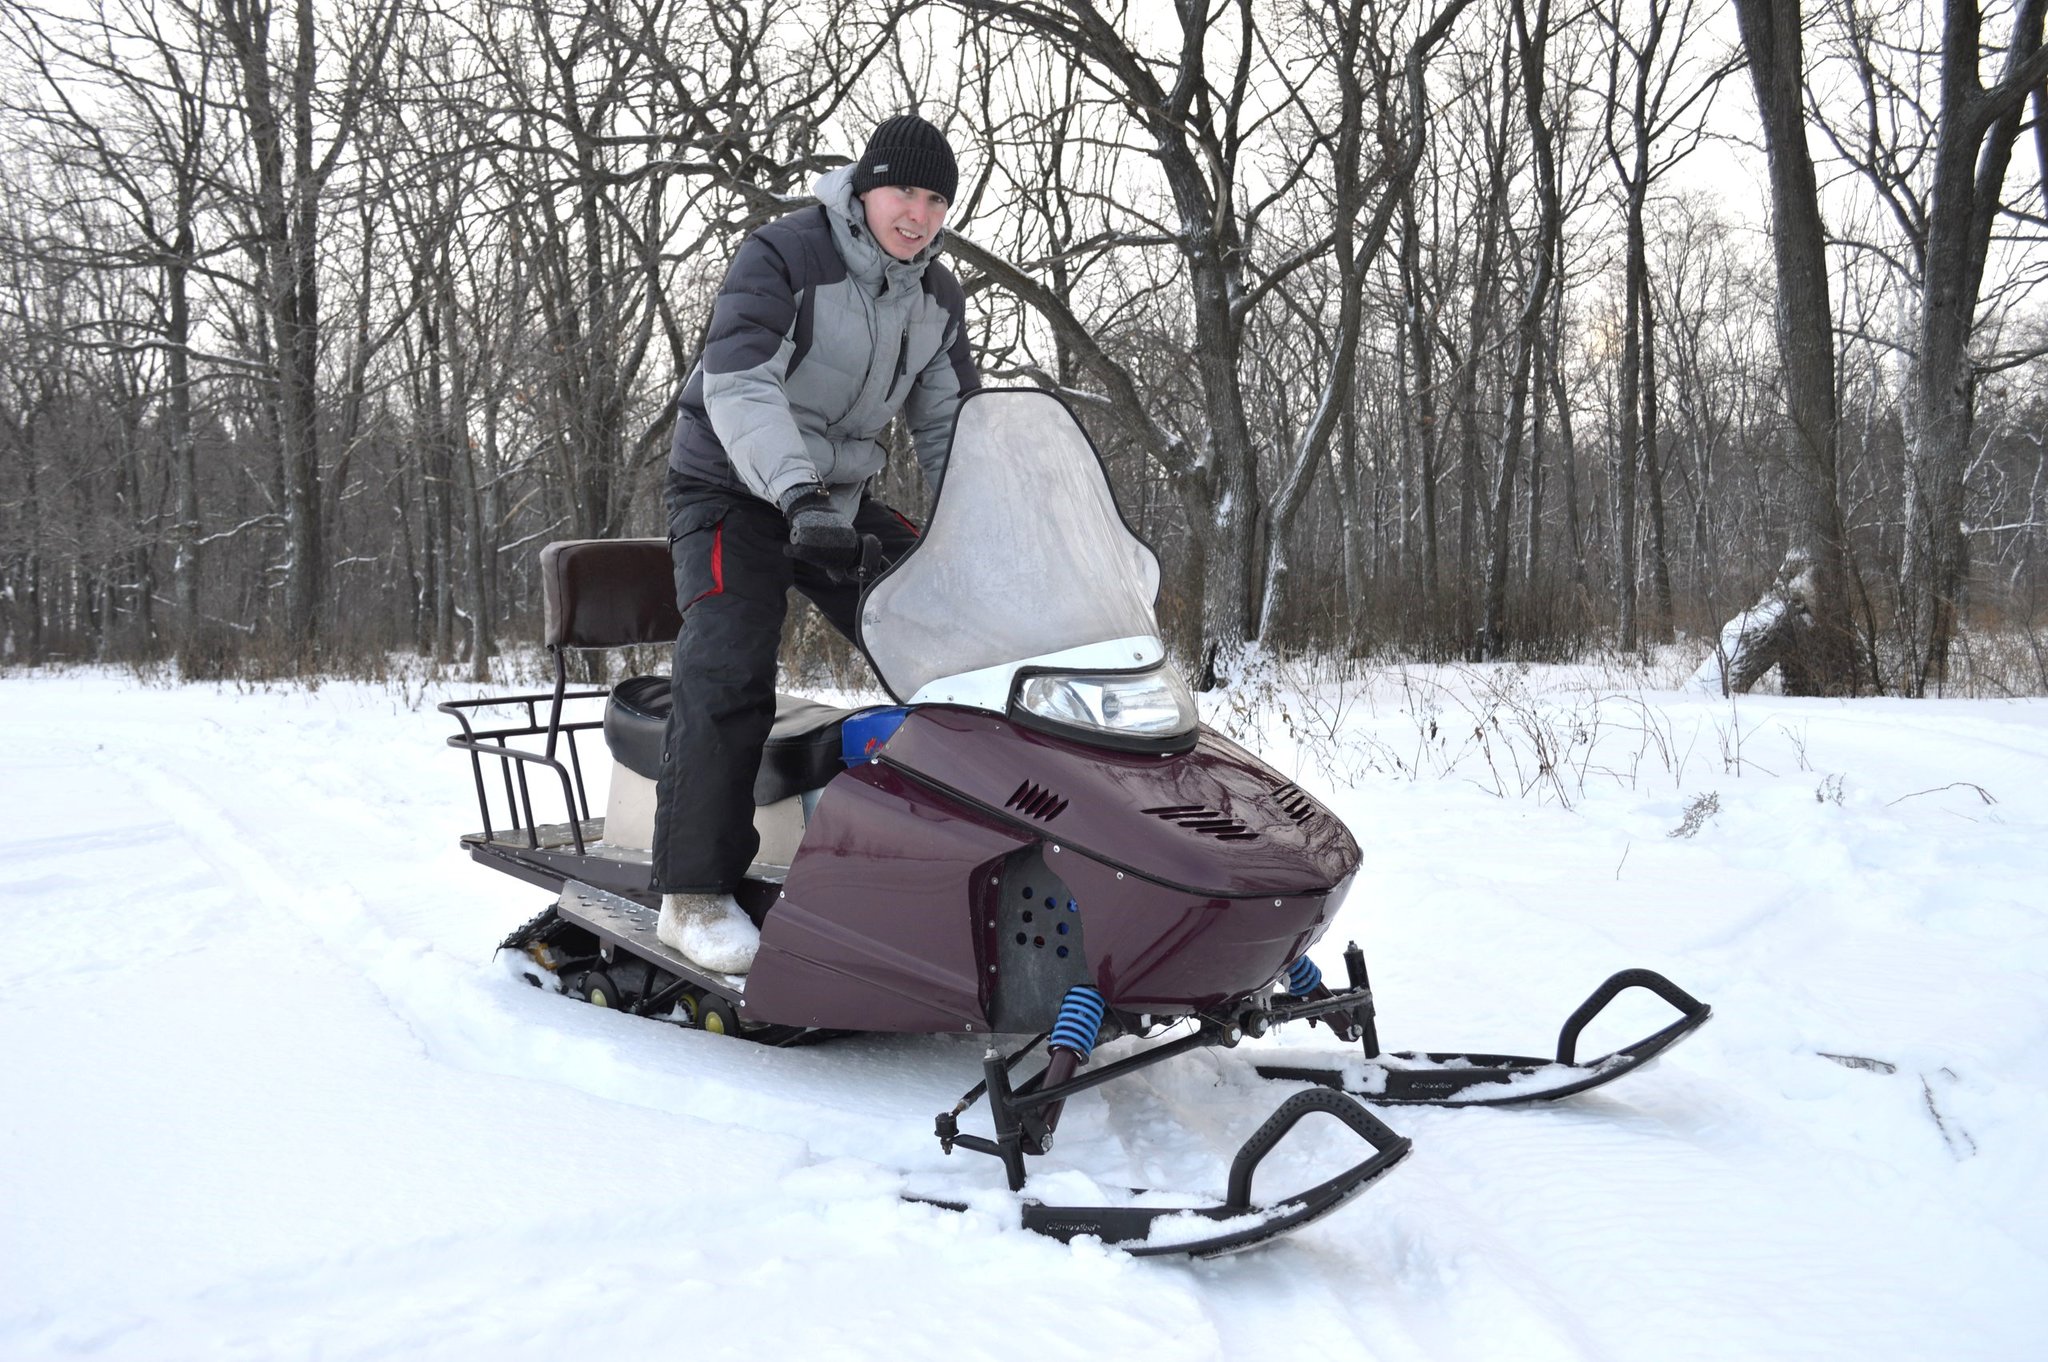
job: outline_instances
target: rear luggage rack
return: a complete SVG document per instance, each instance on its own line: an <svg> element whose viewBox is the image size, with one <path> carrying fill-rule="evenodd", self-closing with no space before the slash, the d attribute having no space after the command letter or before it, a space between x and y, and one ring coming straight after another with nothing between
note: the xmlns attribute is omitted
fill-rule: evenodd
<svg viewBox="0 0 2048 1362"><path fill-rule="evenodd" d="M666 539L649 539L560 541L547 545L539 555L545 607L544 643L553 658L555 678L552 692L443 702L436 709L457 719L462 729L447 744L469 752L486 843L500 843L492 817L482 758L497 758L508 817L515 838L523 834L529 852L543 847L526 773L530 765L553 771L561 788L561 818L569 828L575 855L587 855L584 826L592 817L576 734L602 727L602 718L564 723L564 706L571 701L607 699L610 689L568 690L567 651L673 643L680 627ZM469 712L523 705L525 724L480 730L472 725ZM539 751L510 745L513 739L544 738ZM547 723L540 722L539 705L549 704ZM557 753L566 745L566 765Z"/></svg>
<svg viewBox="0 0 2048 1362"><path fill-rule="evenodd" d="M461 841L466 845L480 845L503 849L546 850L565 850L574 846L579 831L585 840L589 854L600 854L609 849L615 857L621 854L617 849L605 848L600 843L604 827L603 819L587 819L579 825L563 822L482 832L465 835Z"/></svg>
<svg viewBox="0 0 2048 1362"><path fill-rule="evenodd" d="M536 820L527 772L530 765L554 772L561 788L561 820L577 855L586 855L585 826L592 820L576 734L602 727L602 718L563 722L563 707L571 701L606 699L608 689L567 690L565 655L555 650L556 682L553 692L447 701L436 706L437 711L457 719L461 730L447 739L448 745L469 752L482 826L482 840L490 844L523 838L527 850L541 849L546 826ZM492 815L492 800L482 764L486 756L497 759L510 838L501 837ZM477 728L470 719L473 713L513 706L524 707L524 722L493 728ZM512 745L514 739L544 738L539 750ZM540 720L540 705L548 705L548 721ZM566 748L566 764L557 754Z"/></svg>

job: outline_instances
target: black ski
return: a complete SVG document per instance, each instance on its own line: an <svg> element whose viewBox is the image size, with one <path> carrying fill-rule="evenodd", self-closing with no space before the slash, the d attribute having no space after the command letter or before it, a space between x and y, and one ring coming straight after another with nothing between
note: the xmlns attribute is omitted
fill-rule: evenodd
<svg viewBox="0 0 2048 1362"><path fill-rule="evenodd" d="M1262 1077L1315 1083L1379 1105L1500 1106L1553 1100L1600 1086L1638 1068L1704 1024L1712 1010L1657 972L1644 969L1623 970L1607 979L1565 1020L1553 1058L1454 1052L1378 1052L1372 1020L1370 991L1354 948L1345 954L1353 976L1353 988L1317 1001L1311 1014L1340 1024L1346 1021L1363 1034L1366 1054L1335 1067L1262 1064L1255 1067ZM1583 1030L1613 999L1632 987L1653 992L1681 1013L1677 1020L1642 1039L1588 1062L1576 1060L1577 1042Z"/></svg>

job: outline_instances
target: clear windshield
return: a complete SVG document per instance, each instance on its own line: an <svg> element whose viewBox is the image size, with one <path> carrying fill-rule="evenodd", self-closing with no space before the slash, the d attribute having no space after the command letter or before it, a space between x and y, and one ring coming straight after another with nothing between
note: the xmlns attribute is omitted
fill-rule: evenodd
<svg viewBox="0 0 2048 1362"><path fill-rule="evenodd" d="M1159 580L1157 558L1123 524L1094 448L1065 406L1050 394L1032 390L984 390L961 404L940 499L919 543L863 600L861 640L889 690L905 701L935 681L1027 661L1083 646L1159 634L1153 611Z"/></svg>

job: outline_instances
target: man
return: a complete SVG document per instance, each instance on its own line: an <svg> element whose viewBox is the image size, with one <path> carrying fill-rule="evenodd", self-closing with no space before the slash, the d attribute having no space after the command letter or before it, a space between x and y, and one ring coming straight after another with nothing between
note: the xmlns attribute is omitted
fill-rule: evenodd
<svg viewBox="0 0 2048 1362"><path fill-rule="evenodd" d="M757 849L751 789L774 715L774 678L788 587L802 591L844 635L853 636L859 589L855 576L863 536L875 536L890 561L916 539L911 524L863 493L885 460L877 439L899 411L905 414L927 484L938 491L958 399L979 382L966 345L963 294L936 255L944 217L957 188L957 164L943 133L920 117L904 114L878 126L858 163L823 176L814 187L820 204L769 223L743 242L715 302L707 343L681 395L665 498L683 626L675 647L672 695L657 802L652 888L664 895L658 938L707 970L738 974L751 968L759 933L732 895Z"/></svg>

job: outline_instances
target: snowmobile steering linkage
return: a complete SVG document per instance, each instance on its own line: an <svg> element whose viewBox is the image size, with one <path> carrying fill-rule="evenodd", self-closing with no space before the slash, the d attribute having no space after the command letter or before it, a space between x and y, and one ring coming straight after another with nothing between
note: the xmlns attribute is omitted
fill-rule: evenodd
<svg viewBox="0 0 2048 1362"><path fill-rule="evenodd" d="M1362 951L1353 941L1344 952L1349 987L1334 991L1319 983L1304 996L1267 999L1228 1018L1197 1016L1198 1030L1077 1077L1059 1047L1049 1068L1014 1086L1009 1072L1048 1037L1043 1034L1007 1058L991 1049L984 1058L984 1079L951 1111L937 1117L936 1133L947 1154L958 1146L1001 1159L1012 1191L1023 1188L1025 1156L1049 1152L1060 1109L1068 1098L1142 1068L1206 1046L1234 1047L1244 1036L1260 1037L1276 1026L1298 1020L1323 1021L1344 1039L1361 1041L1364 1057L1341 1068L1267 1064L1255 1066L1262 1077L1314 1083L1378 1104L1503 1105L1555 1099L1605 1083L1640 1066L1706 1022L1712 1010L1659 973L1645 969L1622 970L1606 980L1565 1019L1553 1058L1450 1052L1380 1052L1373 999ZM1645 1038L1592 1061L1577 1062L1577 1044L1585 1028L1621 994L1634 987L1649 991L1679 1011L1679 1019ZM984 1091L989 1097L994 1139L961 1133L957 1119Z"/></svg>

